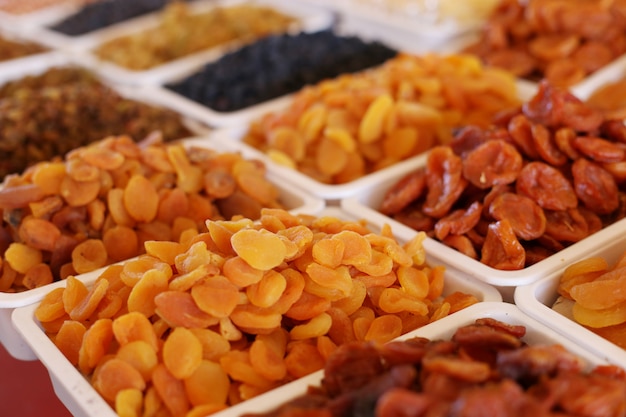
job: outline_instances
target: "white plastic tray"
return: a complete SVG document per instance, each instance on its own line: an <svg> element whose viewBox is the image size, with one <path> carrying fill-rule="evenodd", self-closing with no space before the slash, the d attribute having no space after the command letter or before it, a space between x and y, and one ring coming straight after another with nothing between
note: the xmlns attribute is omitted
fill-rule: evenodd
<svg viewBox="0 0 626 417"><path fill-rule="evenodd" d="M13 315L13 321L28 342L33 348L49 372L57 395L75 417L118 417L115 413L71 364L65 358L44 333L33 316L35 306L16 309ZM526 327L526 334L523 339L532 345L559 344L585 361L589 368L595 365L613 363L612 358L597 355L583 348L545 325L526 315L514 305L501 302L482 302L474 305L402 336L399 340L419 336L433 339L449 339L458 327L470 324L479 318L492 318L513 325L522 325ZM212 415L216 417L236 417L250 412L259 413L272 410L279 405L298 395L305 393L308 387L319 383L324 374L321 370L298 380Z"/></svg>
<svg viewBox="0 0 626 417"><path fill-rule="evenodd" d="M557 289L563 270L572 263L569 262L562 267L545 277L531 284L519 287L515 290L514 299L519 308L530 316L552 327L557 331L570 338L573 342L594 352L599 356L612 358L612 361L623 367L626 367L626 351L618 346L587 329L573 320L552 309L552 306L558 297ZM619 231L609 239L604 241L604 244L587 250L580 256L572 261L576 261L596 256L604 257L611 266L626 250L626 235L623 222Z"/></svg>
<svg viewBox="0 0 626 417"><path fill-rule="evenodd" d="M63 280L46 286L18 293L6 293L0 292L0 342L14 358L25 360L32 360L37 359L35 355L18 334L10 323L10 315L15 308L31 304L40 300L52 289L60 285L64 287ZM295 213L317 213L325 207L324 201L309 194L303 190L283 181L273 173L269 172L267 178L276 186L279 191L280 200L285 207ZM225 152L236 152L236 148L220 143L215 143L206 137L185 139L184 144L206 147ZM86 274L88 280L93 275Z"/></svg>
<svg viewBox="0 0 626 417"><path fill-rule="evenodd" d="M610 226L533 265L520 270L508 271L495 269L479 262L432 238L426 238L424 245L428 252L435 259L440 263L459 270L473 277L496 287L502 292L505 301L512 301L513 293L516 287L531 284L572 262L579 259L594 250L623 235L626 227L626 219L622 219ZM408 239L415 234L415 230L379 212L378 209L387 191L406 174L426 164L427 155L425 154L394 170L393 175L387 175L382 181L378 181L354 195L341 200L340 205L349 213L362 217L375 224L390 223L398 235L404 239Z"/></svg>
<svg viewBox="0 0 626 417"><path fill-rule="evenodd" d="M39 38L48 45L70 52L84 65L97 72L104 77L123 84L161 84L189 73L198 68L206 62L217 59L227 51L238 47L242 43L236 42L209 49L180 58L146 70L131 70L99 58L94 53L95 49L107 41L120 37L138 33L157 27L160 21L161 12L155 12L135 18L80 36L72 37L58 33L46 28L37 27L27 32L31 38ZM334 21L334 16L325 10L317 7L299 4L287 1L275 0L222 0L218 2L210 0L191 2L188 6L192 12L204 12L210 10L218 5L225 7L246 2L270 6L284 13L299 19L299 23L293 26L289 31L315 31L330 27Z"/></svg>

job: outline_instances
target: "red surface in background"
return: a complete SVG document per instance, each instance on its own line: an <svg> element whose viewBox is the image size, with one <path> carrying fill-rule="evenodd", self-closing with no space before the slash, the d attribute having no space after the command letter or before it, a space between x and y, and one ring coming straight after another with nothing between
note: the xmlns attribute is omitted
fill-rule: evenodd
<svg viewBox="0 0 626 417"><path fill-rule="evenodd" d="M71 413L67 410L57 397L54 391L47 370L40 361L21 361L14 359L0 344L0 417L35 417L39 416L54 417L71 417Z"/></svg>

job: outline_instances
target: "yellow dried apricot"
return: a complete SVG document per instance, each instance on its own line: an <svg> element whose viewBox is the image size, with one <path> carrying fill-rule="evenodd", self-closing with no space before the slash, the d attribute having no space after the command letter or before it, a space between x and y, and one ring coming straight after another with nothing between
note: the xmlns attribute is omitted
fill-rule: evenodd
<svg viewBox="0 0 626 417"><path fill-rule="evenodd" d="M87 239L76 246L73 250L71 255L72 259L72 265L78 274L90 272L107 265L108 259L108 254L105 246L102 240L96 239Z"/></svg>
<svg viewBox="0 0 626 417"><path fill-rule="evenodd" d="M63 323L54 340L55 345L68 360L74 366L78 365L79 352L80 350L84 335L86 332L86 328L84 324L80 322L71 320L65 320Z"/></svg>
<svg viewBox="0 0 626 417"><path fill-rule="evenodd" d="M179 379L184 379L190 377L200 365L202 358L202 346L200 342L190 330L183 327L177 327L172 331L164 342L162 350L163 362L170 373L175 377Z"/></svg>
<svg viewBox="0 0 626 417"><path fill-rule="evenodd" d="M290 335L293 340L315 339L316 338L327 334L332 325L332 317L326 313L321 313L321 314L310 319L308 322L294 326L290 331Z"/></svg>
<svg viewBox="0 0 626 417"><path fill-rule="evenodd" d="M184 379L184 383L185 391L189 399L190 403L194 406L209 404L216 405L226 405L228 394L230 387L230 381L227 374L218 363L208 360L202 360L193 373Z"/></svg>
<svg viewBox="0 0 626 417"><path fill-rule="evenodd" d="M165 320L170 326L175 327L177 326L189 328L203 328L211 326L218 323L219 319L201 310L195 302L191 294L187 292L173 291L163 291L154 298L156 306L156 314Z"/></svg>
<svg viewBox="0 0 626 417"><path fill-rule="evenodd" d="M84 206L96 199L100 191L101 184L100 180L97 179L89 181L78 181L68 175L61 180L59 193L68 205L75 207Z"/></svg>
<svg viewBox="0 0 626 417"><path fill-rule="evenodd" d="M128 259L139 254L139 244L137 234L134 230L126 226L117 225L106 230L102 237L102 241L104 245L107 254L111 261L116 262Z"/></svg>
<svg viewBox="0 0 626 417"><path fill-rule="evenodd" d="M221 318L229 317L239 302L240 300L239 289L225 277L221 275L217 275L204 279L200 284L192 286L191 291L192 297L198 308L214 317Z"/></svg>
<svg viewBox="0 0 626 417"><path fill-rule="evenodd" d="M120 345L121 346L134 341L141 340L146 342L156 351L158 350L159 346L156 335L151 323L146 316L138 312L130 312L128 313L116 318L112 323L112 331L115 338Z"/></svg>
<svg viewBox="0 0 626 417"><path fill-rule="evenodd" d="M113 337L112 321L109 319L98 319L87 329L83 337L82 344L79 350L78 364L81 371L86 374L93 370L101 361L109 351Z"/></svg>
<svg viewBox="0 0 626 417"><path fill-rule="evenodd" d="M169 279L168 275L162 271L157 269L150 269L144 273L137 283L132 288L128 296L127 303L128 312L138 312L150 318L155 312L156 308L155 297L162 292L168 290Z"/></svg>
<svg viewBox="0 0 626 417"><path fill-rule="evenodd" d="M210 329L202 328L190 328L189 330L193 333L200 342L203 348L203 359L211 361L216 361L231 349L230 342L220 334Z"/></svg>
<svg viewBox="0 0 626 417"><path fill-rule="evenodd" d="M287 371L283 356L284 352L277 351L262 338L258 338L250 345L250 352L249 356L251 365L255 371L265 378L272 381L279 381L285 378Z"/></svg>
<svg viewBox="0 0 626 417"><path fill-rule="evenodd" d="M118 393L123 390L130 389L135 389L141 391L145 390L145 381L139 372L128 363L120 359L112 358L102 364L92 381L94 387L107 401L114 402Z"/></svg>
<svg viewBox="0 0 626 417"><path fill-rule="evenodd" d="M231 238L231 243L234 250L244 261L254 268L265 271L269 270L279 265L284 261L286 252L285 244L279 237L272 233L266 231L251 229L244 229L233 234Z"/></svg>
<svg viewBox="0 0 626 417"><path fill-rule="evenodd" d="M142 175L133 175L128 182L124 191L123 198L124 206L132 219L138 222L148 223L155 219L159 206L159 197L156 188L149 179Z"/></svg>
<svg viewBox="0 0 626 417"><path fill-rule="evenodd" d="M142 417L143 393L141 390L134 388L126 388L118 391L115 400L115 405L114 403L115 410L119 417Z"/></svg>
<svg viewBox="0 0 626 417"><path fill-rule="evenodd" d="M287 282L284 276L280 273L273 270L268 270L259 282L249 285L246 289L246 294L250 302L254 305L260 307L271 307L280 299L287 286Z"/></svg>
<svg viewBox="0 0 626 417"><path fill-rule="evenodd" d="M263 278L264 272L251 266L239 256L227 258L223 266L223 274L234 284L240 288L244 288L248 286L259 282Z"/></svg>
<svg viewBox="0 0 626 417"><path fill-rule="evenodd" d="M4 259L13 269L19 273L24 274L31 268L36 265L41 263L43 259L43 256L40 250L33 248L22 243L14 242L9 245L4 254Z"/></svg>
<svg viewBox="0 0 626 417"><path fill-rule="evenodd" d="M116 357L128 363L140 373L147 383L150 379L154 368L158 363L157 353L149 343L143 340L134 340L136 341L129 342L121 346L116 353Z"/></svg>

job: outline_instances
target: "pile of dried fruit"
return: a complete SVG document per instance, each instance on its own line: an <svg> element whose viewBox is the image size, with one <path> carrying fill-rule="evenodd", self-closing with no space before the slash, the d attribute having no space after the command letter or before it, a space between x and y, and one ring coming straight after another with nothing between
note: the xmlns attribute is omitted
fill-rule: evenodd
<svg viewBox="0 0 626 417"><path fill-rule="evenodd" d="M574 85L626 52L626 10L622 2L595 0L534 0L525 2L517 0L502 0L492 14L483 29L479 40L464 51L478 55L487 65L505 69L520 77L535 81L546 79L556 86L567 87Z"/></svg>
<svg viewBox="0 0 626 417"><path fill-rule="evenodd" d="M285 31L298 20L273 8L252 3L244 3L232 6L217 6L206 12L194 13L185 2L171 2L163 10L159 25L134 34L119 37L111 40L96 48L94 52L99 58L133 70L145 70L194 53L235 42L250 42L265 36Z"/></svg>
<svg viewBox="0 0 626 417"><path fill-rule="evenodd" d="M368 229L363 222L344 220L329 216L294 215L279 209L263 209L259 223L245 218L229 221L207 221L207 233L186 233L179 240L166 242L146 241L146 254L123 264L108 267L90 287L70 276L66 288L53 289L36 308L36 316L60 350L91 382L97 391L117 410L162 410L162 416L207 415L323 368L326 360L338 346L355 341L387 342L400 335L477 302L476 296L457 292L442 296L444 282L443 267L426 265L422 234L401 246L386 227L379 235Z"/></svg>
<svg viewBox="0 0 626 417"><path fill-rule="evenodd" d="M599 256L590 257L573 263L566 268L560 276L557 291L560 296L554 306L556 310L603 337L621 347L626 349L626 297L623 290L626 279L626 251L614 263L609 263L605 257Z"/></svg>
<svg viewBox="0 0 626 417"><path fill-rule="evenodd" d="M307 393L277 406L274 410L264 413L247 413L244 417L293 417L298 416L325 417L329 416L348 417L367 415L380 417L399 416L508 416L531 415L572 415L584 417L621 415L626 405L624 394L626 381L624 369L610 365L597 365L589 371L583 359L568 351L562 345L529 345L523 340L526 330L524 326L512 325L489 318L482 318L471 324L459 327L449 340L432 340L417 338L389 343L381 346L369 343L355 343L340 347L328 360L321 385L310 387Z"/></svg>
<svg viewBox="0 0 626 417"><path fill-rule="evenodd" d="M396 51L378 42L367 42L357 37L336 35L331 29L313 33L303 32L270 36L236 50L205 66L199 71L184 79L166 86L170 89L214 110L225 112L237 110L292 93L308 85L314 84L326 79L376 66L395 56Z"/></svg>
<svg viewBox="0 0 626 417"><path fill-rule="evenodd" d="M10 82L0 87L0 179L9 174L21 172L34 163L64 156L69 151L108 136L126 134L137 141L157 130L166 141L187 137L192 134L185 124L182 116L172 111L124 97L98 80L88 71L75 67L56 67L35 76L28 76Z"/></svg>
<svg viewBox="0 0 626 417"><path fill-rule="evenodd" d="M501 114L488 129L471 126L461 129L450 144L432 150L425 165L401 179L387 191L380 208L382 212L415 229L422 231L482 263L501 270L517 270L533 264L584 238L624 217L626 212L624 182L626 178L626 127L621 120L607 119L565 90L558 90L544 80L533 98L515 111Z"/></svg>
<svg viewBox="0 0 626 417"><path fill-rule="evenodd" d="M248 144L266 153L277 162L292 167L322 183L341 185L420 153L438 144L451 141L453 127L469 124L487 126L496 112L519 106L515 78L501 70L484 68L476 58L469 55L434 55L416 56L401 54L375 68L352 74L346 74L306 87L295 94L290 106L284 110L270 113L253 122L243 140Z"/></svg>
<svg viewBox="0 0 626 417"><path fill-rule="evenodd" d="M77 149L68 154L65 160L37 163L22 174L7 177L0 189L0 291L11 292L36 288L77 273L83 273L144 253L144 241L178 239L188 228L194 231L203 230L206 219L229 219L236 214L258 219L262 207L281 207L278 189L265 177L265 166L257 161L245 159L237 153L224 153L204 148L191 147L187 149L181 144L164 144L156 134L137 145L128 136L111 137Z"/></svg>

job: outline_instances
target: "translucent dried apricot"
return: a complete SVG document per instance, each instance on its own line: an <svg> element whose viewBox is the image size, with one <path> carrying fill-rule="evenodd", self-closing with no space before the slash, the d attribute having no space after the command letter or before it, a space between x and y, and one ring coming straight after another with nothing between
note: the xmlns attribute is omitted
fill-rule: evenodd
<svg viewBox="0 0 626 417"><path fill-rule="evenodd" d="M171 327L180 326L188 328L202 328L211 326L219 322L219 319L201 310L195 302L191 294L186 292L172 291L164 291L157 295L154 299L156 306L156 313L166 321Z"/></svg>
<svg viewBox="0 0 626 417"><path fill-rule="evenodd" d="M175 377L179 379L184 379L190 377L200 365L202 358L202 346L200 342L190 330L183 327L177 327L172 331L164 342L162 350L163 362L170 373Z"/></svg>
<svg viewBox="0 0 626 417"><path fill-rule="evenodd" d="M221 318L230 316L240 300L239 294L239 288L232 283L225 276L217 275L204 279L201 284L194 285L191 289L191 295L198 308L214 317Z"/></svg>
<svg viewBox="0 0 626 417"><path fill-rule="evenodd" d="M104 266L108 263L108 254L105 246L102 240L96 239L87 239L76 246L72 252L72 264L77 273L85 273L93 271Z"/></svg>
<svg viewBox="0 0 626 417"><path fill-rule="evenodd" d="M108 319L98 319L85 332L79 352L78 364L81 371L85 373L91 372L101 361L109 351L113 338L112 320Z"/></svg>
<svg viewBox="0 0 626 417"><path fill-rule="evenodd" d="M252 284L258 283L263 277L264 271L251 266L239 256L235 256L227 259L223 266L223 274L234 284L241 288L244 288Z"/></svg>
<svg viewBox="0 0 626 417"><path fill-rule="evenodd" d="M246 289L246 294L250 302L254 305L260 307L271 307L280 299L287 286L287 282L284 276L281 273L271 270L265 273L259 282L249 285Z"/></svg>
<svg viewBox="0 0 626 417"><path fill-rule="evenodd" d="M267 379L273 381L279 381L285 378L287 371L282 355L277 350L272 348L268 343L261 338L257 338L250 346L250 362L254 370Z"/></svg>
<svg viewBox="0 0 626 417"><path fill-rule="evenodd" d="M161 400L171 415L176 416L181 416L186 415L190 408L190 403L185 391L184 382L178 379L172 375L164 364L160 363L153 369L152 378L153 385L158 393Z"/></svg>
<svg viewBox="0 0 626 417"><path fill-rule="evenodd" d="M274 234L253 229L243 229L232 235L231 240L232 247L239 256L251 266L257 269L265 271L269 270L277 266L283 262L285 257L286 249L284 244L280 238Z"/></svg>
<svg viewBox="0 0 626 417"><path fill-rule="evenodd" d="M124 190L123 201L127 212L135 221L147 223L152 221L156 217L159 206L159 198L155 187L152 182L142 175L135 175L130 178Z"/></svg>
<svg viewBox="0 0 626 417"><path fill-rule="evenodd" d="M130 312L115 319L112 323L112 330L116 340L117 340L120 345L124 345L133 341L140 340L147 342L156 352L159 347L156 335L152 326L152 325L146 316L138 312Z"/></svg>
<svg viewBox="0 0 626 417"><path fill-rule="evenodd" d="M185 391L190 402L193 406L206 405L221 405L225 406L227 400L230 387L230 381L227 374L218 363L208 360L202 360L194 372L188 377L184 379L184 383Z"/></svg>
<svg viewBox="0 0 626 417"><path fill-rule="evenodd" d="M126 226L117 225L106 230L102 237L102 241L104 245L107 254L111 261L116 262L128 259L139 254L139 243L137 233L132 229Z"/></svg>
<svg viewBox="0 0 626 417"><path fill-rule="evenodd" d="M145 383L143 378L139 372L128 363L119 359L114 358L108 360L100 366L99 370L94 376L92 383L94 387L107 401L114 402L117 395L121 390L130 389L136 389L142 392L145 388Z"/></svg>
<svg viewBox="0 0 626 417"><path fill-rule="evenodd" d="M155 297L160 293L168 289L169 279L168 275L162 271L156 269L152 269L145 272L136 284L132 288L128 296L127 303L128 312L138 312L150 318L155 312L156 308Z"/></svg>
<svg viewBox="0 0 626 417"><path fill-rule="evenodd" d="M40 250L33 248L22 243L14 242L9 245L4 254L5 261L16 271L23 274L27 272L31 268L36 265L41 263L43 259L43 256Z"/></svg>
<svg viewBox="0 0 626 417"><path fill-rule="evenodd" d="M59 349L72 365L78 365L79 350L81 348L83 337L86 331L86 327L82 322L68 320L63 323L54 340L55 345Z"/></svg>
<svg viewBox="0 0 626 417"><path fill-rule="evenodd" d="M130 364L142 375L143 379L147 382L150 380L153 369L158 363L159 359L155 350L148 342L141 340L134 340L123 345L117 350L116 357Z"/></svg>
<svg viewBox="0 0 626 417"><path fill-rule="evenodd" d="M134 388L127 388L125 389L121 389L116 395L114 407L117 414L121 417L142 417L143 395L141 390Z"/></svg>

